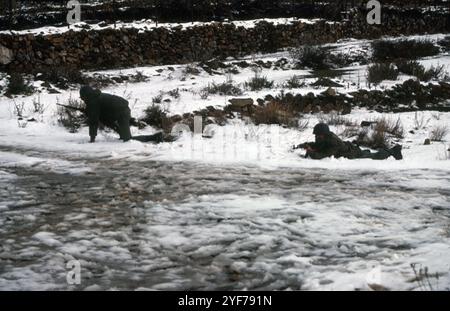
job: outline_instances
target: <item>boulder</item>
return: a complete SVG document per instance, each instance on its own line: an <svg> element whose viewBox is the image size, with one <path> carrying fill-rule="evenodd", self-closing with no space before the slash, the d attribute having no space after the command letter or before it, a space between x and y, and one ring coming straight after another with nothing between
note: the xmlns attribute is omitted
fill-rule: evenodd
<svg viewBox="0 0 450 311"><path fill-rule="evenodd" d="M322 94L326 96L333 97L337 95L336 90L334 88L330 87L327 90L322 93Z"/></svg>
<svg viewBox="0 0 450 311"><path fill-rule="evenodd" d="M6 65L12 62L13 58L13 51L7 48L0 44L0 64L5 65Z"/></svg>

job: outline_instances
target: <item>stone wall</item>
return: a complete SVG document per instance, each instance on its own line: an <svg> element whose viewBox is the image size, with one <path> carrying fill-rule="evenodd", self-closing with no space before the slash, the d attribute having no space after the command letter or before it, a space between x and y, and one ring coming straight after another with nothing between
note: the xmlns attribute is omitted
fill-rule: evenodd
<svg viewBox="0 0 450 311"><path fill-rule="evenodd" d="M448 13L422 16L395 13L383 15L382 25L378 26L367 25L364 14L355 14L349 21L340 23L330 23L323 21L312 24L299 22L283 25L275 25L262 21L253 28L236 27L234 24L216 23L182 29L181 27L169 29L161 27L140 32L136 29L116 29L69 31L61 34L41 35L26 34L22 35L0 34L0 45L5 53L12 53L11 61L6 64L0 63L0 70L10 70L25 72L45 71L57 66L78 69L101 69L125 67L148 64L173 64L204 60L214 57L240 56L260 52L272 52L282 48L307 44L318 44L334 42L342 38L377 38L383 35L401 35L446 32L450 30L450 17Z"/></svg>

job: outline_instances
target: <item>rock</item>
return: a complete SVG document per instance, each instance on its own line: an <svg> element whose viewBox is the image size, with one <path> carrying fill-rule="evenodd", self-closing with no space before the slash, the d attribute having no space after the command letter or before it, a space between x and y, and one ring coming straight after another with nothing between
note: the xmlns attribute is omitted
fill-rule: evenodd
<svg viewBox="0 0 450 311"><path fill-rule="evenodd" d="M274 99L274 97L270 94L269 94L265 96L264 100L267 101L273 101Z"/></svg>
<svg viewBox="0 0 450 311"><path fill-rule="evenodd" d="M327 96L333 97L337 95L337 94L335 89L331 87L330 87L325 91L321 93Z"/></svg>
<svg viewBox="0 0 450 311"><path fill-rule="evenodd" d="M12 62L13 58L13 51L7 48L0 44L0 64L5 65L6 65Z"/></svg>
<svg viewBox="0 0 450 311"><path fill-rule="evenodd" d="M425 138L424 145L430 145L431 144L431 140L427 138L426 140Z"/></svg>

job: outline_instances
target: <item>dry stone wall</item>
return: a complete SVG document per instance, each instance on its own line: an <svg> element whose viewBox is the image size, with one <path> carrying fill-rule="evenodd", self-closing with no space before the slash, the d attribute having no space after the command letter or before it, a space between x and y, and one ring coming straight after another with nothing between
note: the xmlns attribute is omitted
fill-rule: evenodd
<svg viewBox="0 0 450 311"><path fill-rule="evenodd" d="M173 64L204 60L216 57L220 58L241 56L259 52L272 52L283 48L307 44L318 44L334 42L342 38L377 38L383 35L401 35L428 33L448 32L450 28L450 16L446 14L419 17L413 16L403 18L395 15L390 18L385 17L382 24L378 26L367 25L364 15L359 14L345 22L333 23L322 21L311 24L298 21L289 24L277 25L262 21L252 28L239 27L226 23L216 23L186 28L156 28L144 31L130 28L94 30L84 29L80 31L71 30L60 34L35 35L31 34L0 34L0 70L7 71L32 72L48 70L56 66L77 69L101 69L127 67L148 64Z"/></svg>

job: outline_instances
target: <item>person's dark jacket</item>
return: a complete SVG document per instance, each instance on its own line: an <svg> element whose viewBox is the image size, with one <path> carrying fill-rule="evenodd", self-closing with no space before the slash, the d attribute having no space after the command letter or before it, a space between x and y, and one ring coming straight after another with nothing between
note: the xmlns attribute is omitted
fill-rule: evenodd
<svg viewBox="0 0 450 311"><path fill-rule="evenodd" d="M121 139L125 141L131 139L130 126L129 124L131 116L130 110L128 106L128 101L121 97L101 92L88 86L83 86L80 91L80 96L86 104L86 110L88 118L89 131L89 135L91 139L91 142L95 141L97 134L99 122L115 130L119 133Z"/></svg>
<svg viewBox="0 0 450 311"><path fill-rule="evenodd" d="M321 140L311 143L307 143L313 150L307 152L306 157L309 157L313 159L322 159L328 157L334 156L336 158L344 157L349 159L353 159L361 157L362 151L359 147L355 145L350 142L346 142L342 140L334 133L330 132L324 136Z"/></svg>

